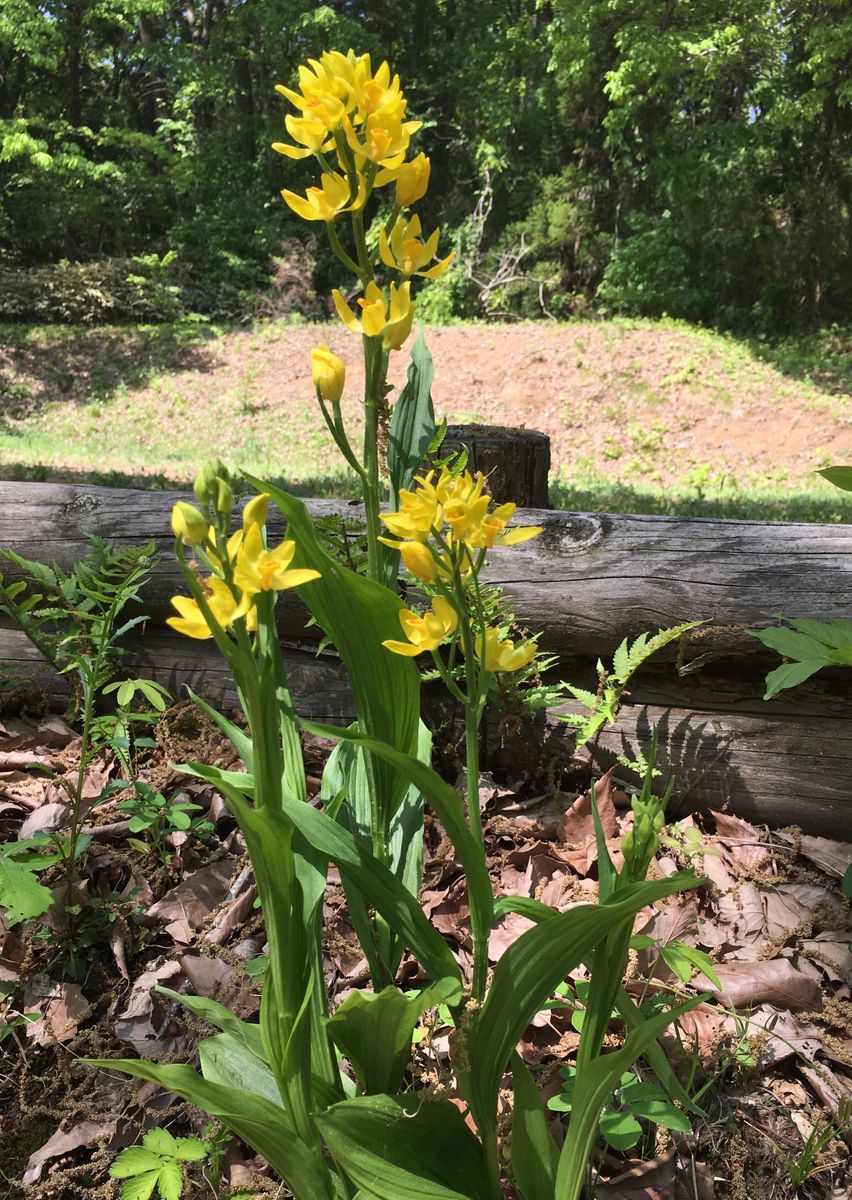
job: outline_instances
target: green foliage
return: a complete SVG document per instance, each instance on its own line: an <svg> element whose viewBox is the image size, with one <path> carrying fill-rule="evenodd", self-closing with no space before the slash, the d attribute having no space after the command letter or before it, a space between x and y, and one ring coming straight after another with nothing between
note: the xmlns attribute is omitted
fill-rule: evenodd
<svg viewBox="0 0 852 1200"><path fill-rule="evenodd" d="M565 690L579 701L588 714L559 714L560 720L577 728L576 743L579 747L595 737L604 726L615 722L622 695L628 683L637 670L653 655L701 624L701 621L691 621L663 630L652 636L643 633L630 644L626 637L614 653L611 670L598 661L599 686L596 693L567 683L563 685Z"/></svg>
<svg viewBox="0 0 852 1200"><path fill-rule="evenodd" d="M622 1151L634 1148L647 1131L640 1122L688 1133L692 1126L681 1110L669 1103L665 1089L653 1081L643 1081L633 1070L623 1073L601 1117L599 1127L602 1138L612 1149ZM562 1091L548 1101L548 1107L552 1112L571 1113L577 1070L573 1067L561 1067L560 1074L563 1084Z"/></svg>
<svg viewBox="0 0 852 1200"><path fill-rule="evenodd" d="M213 831L213 824L191 814L202 811L201 805L180 798L180 793L167 797L138 779L131 783L134 795L118 804L118 809L129 816L129 832L133 834L144 833L144 839L129 837L127 843L143 853L153 852L164 864L172 857L173 851L167 840L172 832L183 832L200 839L208 837Z"/></svg>
<svg viewBox="0 0 852 1200"><path fill-rule="evenodd" d="M164 1128L156 1128L144 1134L141 1145L128 1147L119 1154L110 1168L110 1176L123 1181L121 1187L121 1200L148 1200L156 1191L161 1200L179 1200L184 1193L184 1179L181 1163L204 1161L209 1151L208 1144L193 1138L176 1138Z"/></svg>
<svg viewBox="0 0 852 1200"><path fill-rule="evenodd" d="M771 649L776 651L789 661L769 673L766 678L765 700L770 699L780 691L800 684L825 666L852 666L852 620L838 619L828 622L789 618L787 626L777 626L749 633Z"/></svg>
<svg viewBox="0 0 852 1200"><path fill-rule="evenodd" d="M42 856L29 853L29 848L19 843L6 843L0 851L0 906L6 909L6 917L10 925L41 915L48 909L52 901L51 891L38 882L37 872L56 860L58 855L52 856L47 864L41 861Z"/></svg>

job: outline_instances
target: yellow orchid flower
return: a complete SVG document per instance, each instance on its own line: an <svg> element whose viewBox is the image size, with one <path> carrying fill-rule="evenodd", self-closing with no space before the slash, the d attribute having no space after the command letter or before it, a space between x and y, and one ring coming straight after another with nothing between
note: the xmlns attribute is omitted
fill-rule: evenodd
<svg viewBox="0 0 852 1200"><path fill-rule="evenodd" d="M254 614L256 622L256 613L252 606L250 595L244 594L239 602L235 599L229 586L222 580L214 576L203 583L206 594L206 600L214 620L221 630L225 630L241 617ZM177 631L197 640L204 640L213 637L213 632L196 600L187 596L176 596L170 601L179 615L168 618L166 623ZM247 624L250 629L255 622L250 620Z"/></svg>
<svg viewBox="0 0 852 1200"><path fill-rule="evenodd" d="M403 121L405 102L400 100L368 114L357 131L350 121L344 124L347 141L359 165L370 162L388 170L393 170L402 165L410 142L411 135L421 127L422 121Z"/></svg>
<svg viewBox="0 0 852 1200"><path fill-rule="evenodd" d="M368 116L384 108L392 108L401 103L403 109L407 106L401 92L399 76L395 74L391 80L389 64L385 61L381 64L372 77L367 78L363 84L359 107L361 113Z"/></svg>
<svg viewBox="0 0 852 1200"><path fill-rule="evenodd" d="M324 343L310 351L310 358L313 382L324 402L334 405L341 399L345 383L345 366L340 358L331 352Z"/></svg>
<svg viewBox="0 0 852 1200"><path fill-rule="evenodd" d="M476 527L465 538L467 544L473 548L491 548L496 545L501 546L509 546L518 544L536 537L542 532L542 527L518 527L502 533L516 509L516 505L510 502L500 506L491 513L483 516Z"/></svg>
<svg viewBox="0 0 852 1200"><path fill-rule="evenodd" d="M334 140L325 121L319 117L311 115L300 118L287 114L285 118L285 126L295 142L302 144L298 147L279 142L272 143L272 149L292 159L303 159L331 149L334 144Z"/></svg>
<svg viewBox="0 0 852 1200"><path fill-rule="evenodd" d="M436 596L433 601L431 610L421 615L407 609L402 609L398 615L404 634L408 638L407 642L388 640L382 643L384 647L399 655L413 657L423 652L434 650L457 629L458 617L454 608L444 597Z"/></svg>
<svg viewBox="0 0 852 1200"><path fill-rule="evenodd" d="M366 200L366 185L364 179L359 176L358 183L358 192L353 202L349 204L350 184L346 177L335 172L331 174L324 173L321 178L321 187L308 187L304 198L283 188L281 195L290 208L299 216L308 221L321 220L327 222L332 221L342 211L353 211L362 207Z"/></svg>
<svg viewBox="0 0 852 1200"><path fill-rule="evenodd" d="M390 268L398 270L405 276L416 274L429 279L435 279L446 271L454 256L454 252L427 270L421 269L434 258L437 252L440 231L436 229L424 243L420 238L421 224L419 216L415 215L407 223L403 217L397 221L389 239L383 227L379 235L379 247L381 260Z"/></svg>
<svg viewBox="0 0 852 1200"><path fill-rule="evenodd" d="M300 91L296 92L282 85L276 85L276 90L305 114L321 120L330 131L339 125L347 113L353 112L360 103L364 84L371 72L369 55L356 56L351 49L346 56L338 51L325 52L319 60L309 59L308 64L299 66L298 77Z"/></svg>
<svg viewBox="0 0 852 1200"><path fill-rule="evenodd" d="M475 639L475 653L478 661L490 672L514 672L524 667L534 658L538 648L536 642L522 642L517 645L510 639L500 639L500 630L490 627L485 630L484 638L479 634Z"/></svg>
<svg viewBox="0 0 852 1200"><path fill-rule="evenodd" d="M431 472L425 477L415 477L415 482L421 485L414 491L403 489L400 492L401 507L396 513L380 514L381 521L386 525L390 532L398 537L424 543L433 529L440 529L442 521L442 509L432 480L435 472ZM397 545L385 539L386 544Z"/></svg>
<svg viewBox="0 0 852 1200"><path fill-rule="evenodd" d="M379 171L374 184L379 187L394 181L396 185L395 196L397 205L403 208L410 207L425 195L428 187L431 165L430 160L425 154L421 153L407 163L403 162L395 169Z"/></svg>
<svg viewBox="0 0 852 1200"><path fill-rule="evenodd" d="M270 590L280 591L296 587L320 577L320 573L311 569L290 569L289 565L295 553L295 541L285 540L275 550L265 549L259 525L253 523L246 533L238 550L233 582L248 596Z"/></svg>
<svg viewBox="0 0 852 1200"><path fill-rule="evenodd" d="M382 336L383 348L387 350L399 349L410 333L415 307L410 298L410 282L406 281L398 287L394 284L390 285L390 298L388 304L382 291L372 280L366 287L364 296L357 301L362 310L362 318L360 322L338 289L333 289L332 294L337 312L344 324L351 332L370 337Z"/></svg>

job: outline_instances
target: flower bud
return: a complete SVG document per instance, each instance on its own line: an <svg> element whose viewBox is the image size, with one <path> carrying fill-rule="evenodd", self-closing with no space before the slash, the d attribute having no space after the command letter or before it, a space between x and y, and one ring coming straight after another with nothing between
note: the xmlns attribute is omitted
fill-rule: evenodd
<svg viewBox="0 0 852 1200"><path fill-rule="evenodd" d="M655 833L659 833L662 829L665 823L665 813L661 810L659 810L654 816L652 822L653 829Z"/></svg>
<svg viewBox="0 0 852 1200"><path fill-rule="evenodd" d="M431 166L429 158L425 154L421 153L407 163L403 163L399 169L396 178L396 203L402 208L408 207L424 196L428 186Z"/></svg>
<svg viewBox="0 0 852 1200"><path fill-rule="evenodd" d="M216 493L217 463L211 461L205 464L196 477L193 487L196 498L203 507L213 503Z"/></svg>
<svg viewBox="0 0 852 1200"><path fill-rule="evenodd" d="M343 391L345 382L345 367L342 361L328 349L327 345L323 344L311 350L310 357L313 381L323 401L334 405L339 401Z"/></svg>
<svg viewBox="0 0 852 1200"><path fill-rule="evenodd" d="M216 479L216 497L215 506L218 512L223 515L229 516L233 508L234 498L233 490L229 482L225 479L220 477Z"/></svg>
<svg viewBox="0 0 852 1200"><path fill-rule="evenodd" d="M432 552L427 546L419 542L414 541L403 544L400 550L402 560L407 570L418 579L426 583L432 583L438 575L438 565Z"/></svg>
<svg viewBox="0 0 852 1200"><path fill-rule="evenodd" d="M621 846L622 853L625 859L629 859L633 855L635 848L635 838L632 830L628 830L624 835L622 839Z"/></svg>
<svg viewBox="0 0 852 1200"><path fill-rule="evenodd" d="M176 538L188 546L195 546L204 542L207 536L207 523L202 513L192 505L184 501L177 501L173 508L171 518L171 526Z"/></svg>
<svg viewBox="0 0 852 1200"><path fill-rule="evenodd" d="M266 523L270 496L266 493L261 493L247 502L243 510L242 517L243 530L248 530L252 523L262 527Z"/></svg>

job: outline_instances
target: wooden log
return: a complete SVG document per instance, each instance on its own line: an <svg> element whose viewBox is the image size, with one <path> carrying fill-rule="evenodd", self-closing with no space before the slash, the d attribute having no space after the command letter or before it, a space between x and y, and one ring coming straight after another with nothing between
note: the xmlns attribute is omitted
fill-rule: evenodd
<svg viewBox="0 0 852 1200"><path fill-rule="evenodd" d="M550 439L545 433L520 427L491 426L478 424L449 425L439 453L442 458L446 453L464 448L468 454L468 470L482 472L488 478L488 491L498 503L513 502L524 508L549 509L548 480L551 460Z"/></svg>
<svg viewBox="0 0 852 1200"><path fill-rule="evenodd" d="M852 614L852 527L847 525L769 524L763 522L518 510L516 523L542 525L543 535L529 543L492 553L486 579L503 587L506 599L523 623L542 634L541 646L555 653L590 659L610 653L624 637L698 618L710 624L689 642L681 668L696 671L723 658L736 673L775 661L746 630L775 623L778 612L824 620ZM169 521L174 501L193 498L185 493L56 484L0 482L0 545L28 557L69 567L86 552L88 533L133 546L154 540L159 556L145 591L145 609L153 621L162 621L171 612L170 597L184 589L173 557ZM284 593L278 624L283 636L305 635L305 612L297 596ZM314 517L362 517L360 504L313 499L306 504ZM272 514L271 538L282 537L284 525ZM15 570L3 569L10 580Z"/></svg>
<svg viewBox="0 0 852 1200"><path fill-rule="evenodd" d="M772 525L764 523L534 511L518 512L518 523L543 525L540 539L493 555L487 578L503 586L507 601L525 626L542 632L541 645L566 661L565 677L586 687L593 682L595 658L609 656L622 638L696 618L710 623L663 663L657 661L639 675L617 725L600 738L604 756L647 742L651 721L664 724L664 751L677 778L676 795L687 808L730 806L742 815L779 823L796 823L811 832L852 839L852 672L833 669L767 705L761 700L765 670L779 662L746 629L774 623L777 612L825 620L852 614L852 529L848 526ZM172 595L182 590L168 530L171 506L182 494L43 484L0 483L0 544L30 558L70 565L86 551L86 532L134 545L154 538L162 555L143 597L151 621L129 660L176 691L184 679L216 703L228 704L234 696L214 646L176 637L163 624ZM294 646L287 650L298 708L307 716L343 722L352 718L351 700L336 663ZM20 635L0 622L0 663L31 670L35 659ZM279 626L284 639L305 639L304 612L295 596L284 596ZM541 732L541 748L564 760L572 744L570 729L552 723ZM360 515L360 506L328 501L308 501L313 516ZM57 687L41 674L50 701L61 702ZM520 763L522 750L506 747L503 756ZM272 521L273 538L284 531Z"/></svg>

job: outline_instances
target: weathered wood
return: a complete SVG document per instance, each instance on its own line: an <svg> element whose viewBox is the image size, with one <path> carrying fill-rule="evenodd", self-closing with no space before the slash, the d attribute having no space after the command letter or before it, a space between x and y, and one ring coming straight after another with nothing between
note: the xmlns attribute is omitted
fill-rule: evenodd
<svg viewBox="0 0 852 1200"><path fill-rule="evenodd" d="M582 514L542 510L518 510L517 524L541 524L544 533L532 542L492 553L486 579L503 587L508 601L524 624L541 633L544 649L590 659L611 652L623 637L697 618L712 623L688 644L685 666L697 669L711 660L729 659L734 669L748 661L774 661L745 630L773 623L778 612L824 620L852 613L852 526L824 526L652 516ZM87 532L132 545L155 540L160 556L145 592L145 609L155 622L170 613L170 597L184 589L172 552L169 519L173 503L188 494L69 485L0 482L0 545L32 558L68 567L85 552ZM280 629L284 635L304 635L304 610L297 596L285 593L280 608ZM360 516L360 505L313 499L307 503L313 516ZM271 537L282 536L283 525L272 516Z"/></svg>
<svg viewBox="0 0 852 1200"><path fill-rule="evenodd" d="M498 503L513 502L524 508L549 508L548 480L551 460L550 439L546 434L522 427L493 426L476 424L448 425L439 455L465 448L468 453L468 467L472 472L480 471L488 478L488 491Z"/></svg>
<svg viewBox="0 0 852 1200"><path fill-rule="evenodd" d="M831 670L766 705L761 699L765 670L779 661L745 630L773 623L778 612L828 619L852 614L852 529L848 526L775 525L751 522L525 511L517 513L518 523L543 525L543 536L530 543L493 554L487 578L500 585L522 624L542 632L541 645L565 660L564 677L585 687L592 683L595 657L609 655L622 638L695 618L710 624L662 663L642 670L616 727L600 737L604 756L646 743L652 721L663 724L666 759L678 780L674 798L686 808L730 806L743 815L838 837L852 838L852 671ZM176 637L163 624L171 596L184 589L173 559L168 514L181 494L45 484L0 483L0 544L28 557L69 566L86 551L86 532L134 545L154 539L162 556L145 591L144 608L152 619L128 661L177 692L184 681L219 705L233 703L233 691L213 644ZM349 692L335 661L294 646L286 651L297 706L306 716L344 722L353 716ZM21 635L0 621L0 660L10 672L32 670L36 656ZM285 595L280 614L281 637L308 645L317 632L304 629L304 610L295 596ZM535 741L543 753L564 759L572 743L570 728L550 725ZM360 506L328 501L308 501L313 516L360 515ZM52 703L61 702L57 680L42 672L39 681ZM533 740L525 733L523 743L503 753L518 763ZM272 537L284 531L272 520Z"/></svg>

